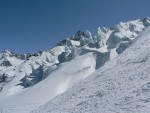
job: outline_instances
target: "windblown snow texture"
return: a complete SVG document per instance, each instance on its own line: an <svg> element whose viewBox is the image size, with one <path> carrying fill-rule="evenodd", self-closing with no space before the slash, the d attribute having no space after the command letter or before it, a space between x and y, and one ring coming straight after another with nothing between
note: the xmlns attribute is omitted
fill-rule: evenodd
<svg viewBox="0 0 150 113"><path fill-rule="evenodd" d="M31 113L149 113L150 109L150 75L149 77L150 71L150 44L149 46L150 40L150 27L148 27L143 33L138 36L136 41L135 42L134 41L132 46L128 48L128 49L115 59L114 60L109 62L101 68L99 69L93 74L91 76L80 83L75 85L74 87L63 94L59 96L58 96L47 103L43 106Z"/></svg>
<svg viewBox="0 0 150 113"><path fill-rule="evenodd" d="M90 112L95 113L99 112L108 113L120 113L124 112L131 113L140 112L148 113L149 101L148 102L149 96L149 76L149 45L150 27L149 29L150 21L149 17L132 21L120 23L113 28L98 28L98 32L96 36L93 36L88 30L85 32L79 31L70 38L68 38L59 43L53 48L47 51L39 51L38 53L34 54L27 53L22 55L13 53L7 50L0 54L0 112L5 113L28 113L32 111L35 113L68 113L72 112L76 113L80 113ZM46 101L50 101L46 105ZM43 105L45 106L38 108L38 107Z"/></svg>

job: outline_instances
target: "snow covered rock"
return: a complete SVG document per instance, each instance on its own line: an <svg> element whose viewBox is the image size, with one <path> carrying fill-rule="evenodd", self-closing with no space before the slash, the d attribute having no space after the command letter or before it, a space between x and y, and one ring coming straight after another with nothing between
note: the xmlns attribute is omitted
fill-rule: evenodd
<svg viewBox="0 0 150 113"><path fill-rule="evenodd" d="M109 62L115 59L119 59L125 53L124 51L135 43L136 40L141 40L139 38L143 32L150 24L150 18L143 18L145 19L140 19L126 22L122 22L115 26L110 28L104 27L99 28L96 36L92 35L87 29L85 32L80 31L80 30L69 38L67 38L59 43L51 49L46 51L40 51L34 54L28 53L20 55L6 50L2 53L0 53L0 109L5 113L28 113L35 108L54 98L64 92L71 88L83 80L88 77L95 72L99 72L99 68L101 70L105 69L109 73L104 72L108 79L110 74L114 73L113 68L118 69L120 62L116 63L119 65L112 67L111 72L103 67L108 64L113 65ZM139 64L147 61L147 58L137 57L134 62L135 64ZM82 109L87 107L88 102L83 100L83 102L77 104ZM92 95L97 95L97 97L102 97L103 93L96 92ZM98 79L102 86L100 87L93 87L98 89L102 87L104 83ZM63 106L64 110L65 108L68 113L68 107ZM79 107L76 111L80 112ZM127 64L123 62L123 64L128 65ZM111 82L115 84L112 80ZM84 107L81 105L85 105ZM70 109L72 110L72 106ZM55 110L52 111L55 112Z"/></svg>
<svg viewBox="0 0 150 113"><path fill-rule="evenodd" d="M109 62L101 68L88 78L74 86L71 89L51 100L44 105L30 113L149 113L150 101L149 102L150 96L150 75L149 77L150 71L150 45L149 47L150 39L150 27L143 31L128 49L121 54L115 59Z"/></svg>

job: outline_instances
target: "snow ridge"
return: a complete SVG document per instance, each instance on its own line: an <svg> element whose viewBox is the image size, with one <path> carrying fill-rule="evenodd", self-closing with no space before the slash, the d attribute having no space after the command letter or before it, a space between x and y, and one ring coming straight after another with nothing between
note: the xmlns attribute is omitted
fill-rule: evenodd
<svg viewBox="0 0 150 113"><path fill-rule="evenodd" d="M43 106L40 107L32 112L30 113L149 113L150 109L149 110L150 102L150 75L149 77L150 69L150 45L149 47L150 39L150 27L148 27L138 36L136 41L124 52L115 59L109 62L105 65L99 69L92 75L83 81L77 84L72 88L61 95L51 100Z"/></svg>
<svg viewBox="0 0 150 113"><path fill-rule="evenodd" d="M49 100L66 91L77 83L89 76L97 70L103 68L103 65L107 63L109 60L113 61L119 54L122 55L121 53L133 43L137 38L150 24L150 18L143 18L145 19L140 19L127 22L121 22L113 28L105 28L107 27L98 28L97 36L93 36L87 29L85 32L79 31L74 35L64 40L51 49L46 51L40 51L34 54L29 54L31 53L21 55L11 52L7 50L0 54L0 109L2 109L3 113L21 113L23 109L24 113L28 113L32 110L41 105L42 105ZM41 94L39 94L39 91L44 92ZM30 95L36 95L33 97ZM26 106L22 106L23 103ZM8 106L11 106L9 110ZM14 104L17 105L19 106L14 106Z"/></svg>

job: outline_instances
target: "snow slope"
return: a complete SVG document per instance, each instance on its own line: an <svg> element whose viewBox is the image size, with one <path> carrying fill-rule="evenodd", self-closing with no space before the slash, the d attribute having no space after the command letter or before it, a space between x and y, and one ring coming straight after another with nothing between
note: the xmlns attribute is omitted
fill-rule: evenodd
<svg viewBox="0 0 150 113"><path fill-rule="evenodd" d="M0 54L0 112L5 113L28 113L34 109L42 105L51 99L52 99L71 88L76 84L77 84L88 77L93 73L100 68L101 70L104 69L103 65L111 60L112 61L123 54L121 53L130 46L137 38L143 31L145 29L150 25L150 18L145 18L126 22L121 22L113 28L105 28L107 27L98 28L97 36L93 36L88 30L84 32L79 31L74 35L64 40L51 49L46 51L40 51L34 54L27 53L22 55L11 52L7 50Z"/></svg>
<svg viewBox="0 0 150 113"><path fill-rule="evenodd" d="M99 69L92 75L83 81L77 84L71 89L53 99L38 109L31 113L149 113L150 109L150 53L150 26L146 30L139 35L130 47L119 56L113 60L110 61L103 66Z"/></svg>
<svg viewBox="0 0 150 113"><path fill-rule="evenodd" d="M13 95L3 99L3 98L4 97L0 98L1 101L0 102L3 107L3 112L12 113L24 113L29 112L27 111L34 108L35 107L44 104L47 100L52 98L62 93L72 86L75 83L81 80L82 80L93 73L95 71L96 63L96 54L92 52L91 52L84 55L77 57L73 60L72 61L61 64L57 70L57 71L52 72L48 77L33 87L32 87L29 89L19 93L15 95ZM32 104L32 108L31 107Z"/></svg>

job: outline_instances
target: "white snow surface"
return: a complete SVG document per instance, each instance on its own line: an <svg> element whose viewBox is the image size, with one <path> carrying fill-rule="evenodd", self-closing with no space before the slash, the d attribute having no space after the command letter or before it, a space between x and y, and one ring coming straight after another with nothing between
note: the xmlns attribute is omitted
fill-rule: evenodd
<svg viewBox="0 0 150 113"><path fill-rule="evenodd" d="M67 113L74 112L78 113L82 112L84 113L88 112L92 113L103 112L109 113L114 112L114 108L120 113L125 112L130 113L142 108L146 110L146 106L148 106L148 102L144 104L140 102L142 105L136 106L133 102L141 98L141 99L148 98L148 89L139 89L143 87L145 88L150 86L145 86L149 79L145 76L149 74L148 67L148 56L149 28L147 28L150 24L150 18L146 18L125 22L121 22L113 28L105 28L107 27L98 28L98 32L96 36L93 36L87 29L86 33L79 31L71 37L64 40L48 51L40 51L34 54L29 53L20 55L6 50L2 53L0 53L0 113L28 113L35 109L38 109L34 111L43 113L47 112L54 113ZM130 103L132 103L126 109L124 105ZM136 89L135 93L132 92L134 87ZM139 97L135 95L144 95ZM44 105L43 107L37 108Z"/></svg>
<svg viewBox="0 0 150 113"><path fill-rule="evenodd" d="M108 62L102 67L89 77L83 81L77 84L72 88L61 95L58 96L36 110L31 113L149 113L150 111L150 55L150 26L145 31L140 34L130 47L126 50L119 56L113 60Z"/></svg>
<svg viewBox="0 0 150 113"><path fill-rule="evenodd" d="M45 79L36 85L28 89L14 95L10 96L6 98L3 96L0 97L0 108L3 107L3 109L2 109L4 113L26 113L33 109L37 106L44 104L47 100L52 98L62 93L72 86L75 83L81 80L82 80L93 73L95 71L96 61L96 54L95 54L91 52L81 56L77 57L73 60L72 61L61 64L57 70L52 73ZM15 89L11 89L12 93Z"/></svg>

